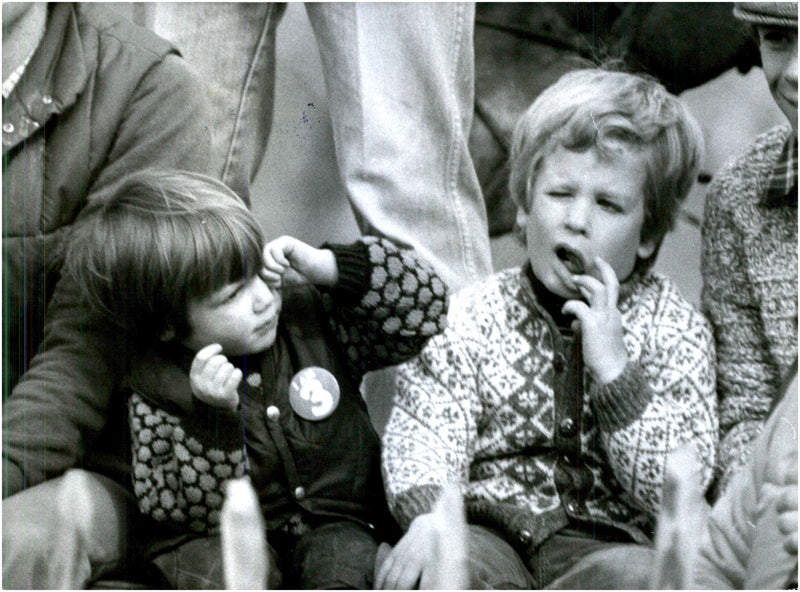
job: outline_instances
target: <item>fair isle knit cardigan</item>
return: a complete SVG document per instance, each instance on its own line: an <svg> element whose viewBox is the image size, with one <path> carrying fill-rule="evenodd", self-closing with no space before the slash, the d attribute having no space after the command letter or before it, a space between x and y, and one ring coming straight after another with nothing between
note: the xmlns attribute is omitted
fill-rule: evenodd
<svg viewBox="0 0 800 592"><path fill-rule="evenodd" d="M792 130L787 126L780 126L760 135L745 153L727 165L715 177L707 194L702 235L702 309L712 324L715 336L718 360L717 370L721 436L716 478L721 493L732 476L749 458L752 442L760 431L768 415L782 379L797 355L798 243L798 217L796 194L779 204L766 204L764 198L772 171Z"/></svg>
<svg viewBox="0 0 800 592"><path fill-rule="evenodd" d="M463 491L470 521L498 528L514 545L537 545L562 528L577 521L609 525L627 532L636 542L647 543L652 519L658 511L667 454L686 441L695 445L704 466L704 484L711 480L717 437L713 339L709 325L667 279L651 273L626 283L619 306L629 361L621 376L605 386L595 384L587 373L578 430L579 454L572 458L557 451L553 441L572 425L557 422L554 386L563 367L564 347L551 318L538 302L525 267L502 271L452 298L446 331L428 341L420 356L400 366L395 404L383 437L383 469L390 510L404 529L414 517L430 510L443 484L457 482Z"/></svg>

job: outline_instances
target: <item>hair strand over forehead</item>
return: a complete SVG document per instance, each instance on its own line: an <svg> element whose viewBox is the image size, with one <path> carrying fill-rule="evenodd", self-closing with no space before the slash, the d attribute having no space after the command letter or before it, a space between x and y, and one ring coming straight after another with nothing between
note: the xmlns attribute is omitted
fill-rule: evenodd
<svg viewBox="0 0 800 592"><path fill-rule="evenodd" d="M251 213L237 195L219 181L196 173L147 169L129 176L112 196L88 205L75 226L65 260L65 272L74 278L90 306L106 315L127 330L147 339L161 335L167 327L173 327L179 336L187 332L186 309L189 300L203 298L226 284L252 277L262 268L263 233Z"/></svg>

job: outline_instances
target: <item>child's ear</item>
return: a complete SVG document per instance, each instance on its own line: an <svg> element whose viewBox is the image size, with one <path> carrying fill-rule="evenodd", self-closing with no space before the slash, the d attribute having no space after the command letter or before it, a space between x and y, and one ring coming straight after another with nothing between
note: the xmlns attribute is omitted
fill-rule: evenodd
<svg viewBox="0 0 800 592"><path fill-rule="evenodd" d="M654 237L652 237L645 239L640 239L640 243L637 251L637 255L640 260L645 260L651 257L655 251L658 244L658 240Z"/></svg>
<svg viewBox="0 0 800 592"><path fill-rule="evenodd" d="M172 326L168 326L161 335L159 339L163 342L168 342L174 339L177 334Z"/></svg>

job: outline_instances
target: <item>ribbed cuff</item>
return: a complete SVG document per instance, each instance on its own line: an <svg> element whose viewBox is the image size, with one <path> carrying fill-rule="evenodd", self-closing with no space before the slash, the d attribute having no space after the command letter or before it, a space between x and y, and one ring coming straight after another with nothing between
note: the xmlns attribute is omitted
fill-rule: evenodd
<svg viewBox="0 0 800 592"><path fill-rule="evenodd" d="M653 392L638 364L628 362L619 377L606 385L598 386L593 394L594 405L601 428L607 432L613 432L626 427L639 418L646 407L653 398Z"/></svg>
<svg viewBox="0 0 800 592"><path fill-rule="evenodd" d="M436 500L441 492L441 486L435 485L426 485L412 488L394 497L391 504L394 516L400 526L404 532L408 529L412 520L416 517L423 514L430 513L433 509Z"/></svg>
<svg viewBox="0 0 800 592"><path fill-rule="evenodd" d="M348 300L359 302L369 289L370 285L370 275L371 267L367 247L361 240L349 245L324 243L321 248L330 250L334 253L338 270L338 283L329 290L332 296L337 299Z"/></svg>

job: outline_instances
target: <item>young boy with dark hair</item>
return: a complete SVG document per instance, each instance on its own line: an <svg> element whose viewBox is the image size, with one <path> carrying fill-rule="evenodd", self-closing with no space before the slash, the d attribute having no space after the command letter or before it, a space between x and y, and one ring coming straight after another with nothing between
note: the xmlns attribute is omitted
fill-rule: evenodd
<svg viewBox="0 0 800 592"><path fill-rule="evenodd" d="M469 528L470 587L645 588L653 559L649 545L653 520L659 509L666 456L682 444L692 443L702 460L704 484L711 480L717 436L713 341L708 324L667 279L648 271L696 176L702 151L701 129L680 102L652 78L598 69L570 72L540 95L516 126L512 151L510 184L529 258L523 267L506 270L453 297L446 331L432 338L418 357L400 367L395 405L383 438L383 466L390 509L407 532L378 569L377 586L412 588L427 571L433 528L430 511L441 489L450 482L458 483L464 496Z"/></svg>
<svg viewBox="0 0 800 592"><path fill-rule="evenodd" d="M226 480L247 474L259 496L268 531L271 587L308 588L344 587L371 588L377 542L393 539L395 526L385 504L379 461L379 442L358 387L365 372L408 359L444 326L447 290L438 277L410 251L401 251L386 240L364 238L351 245L326 245L319 249L287 236L266 244L260 227L243 203L224 184L198 174L149 170L132 175L112 197L89 206L75 228L64 266L93 308L106 315L137 348L124 384L131 424L133 489L141 512L190 541L155 559L170 584L180 588L223 587L218 527Z"/></svg>

